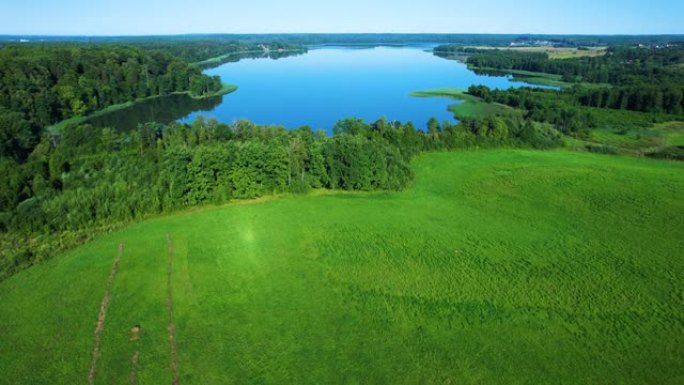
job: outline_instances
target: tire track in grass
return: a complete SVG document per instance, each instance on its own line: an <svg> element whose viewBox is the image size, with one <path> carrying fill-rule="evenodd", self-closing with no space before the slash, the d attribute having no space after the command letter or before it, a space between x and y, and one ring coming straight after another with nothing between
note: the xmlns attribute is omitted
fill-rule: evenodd
<svg viewBox="0 0 684 385"><path fill-rule="evenodd" d="M167 234L167 254L168 258L167 269L167 291L166 306L169 318L168 331L171 353L171 357L172 385L179 385L179 378L177 354L176 339L176 330L173 309L172 284L173 260L173 242L170 234Z"/></svg>
<svg viewBox="0 0 684 385"><path fill-rule="evenodd" d="M94 334L95 334L95 340L92 352L91 367L88 376L88 384L93 385L95 379L97 364L100 352L101 334L103 330L107 312L109 306L113 281L119 269L119 263L125 247L124 243L120 243L118 247L118 252L113 264L108 278L107 285L104 296L102 300L98 317Z"/></svg>
<svg viewBox="0 0 684 385"><path fill-rule="evenodd" d="M140 325L136 325L131 328L131 332L130 341L134 343L135 350L131 358L131 372L130 379L131 385L137 385L138 381L137 371L138 372L139 353L138 344L139 346L140 335L142 330Z"/></svg>
<svg viewBox="0 0 684 385"><path fill-rule="evenodd" d="M131 385L137 385L138 382L137 377L137 372L139 356L139 351L136 350L133 355L131 361Z"/></svg>

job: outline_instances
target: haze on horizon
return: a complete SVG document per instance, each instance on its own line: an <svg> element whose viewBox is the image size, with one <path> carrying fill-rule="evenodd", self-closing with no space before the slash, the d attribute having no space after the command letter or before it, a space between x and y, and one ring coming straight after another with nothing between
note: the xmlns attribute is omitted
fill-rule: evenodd
<svg viewBox="0 0 684 385"><path fill-rule="evenodd" d="M684 32L681 16L684 12L684 1L653 0L649 2L630 0L547 0L521 0L514 3L502 0L463 1L427 0L417 3L413 0L352 0L329 2L313 0L292 0L287 2L272 0L257 0L233 2L210 0L185 1L181 0L116 0L93 1L89 0L26 0L21 2L5 1L0 4L0 34L21 35L166 35L196 33L517 33L554 34L680 34Z"/></svg>

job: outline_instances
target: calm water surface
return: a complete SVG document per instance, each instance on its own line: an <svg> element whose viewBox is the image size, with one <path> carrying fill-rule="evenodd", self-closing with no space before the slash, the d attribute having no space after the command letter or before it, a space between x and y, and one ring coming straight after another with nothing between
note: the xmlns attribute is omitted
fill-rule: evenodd
<svg viewBox="0 0 684 385"><path fill-rule="evenodd" d="M373 122L381 117L391 120L412 121L418 128L423 128L429 118L434 116L440 120L454 120L453 115L446 108L455 101L443 98L425 98L411 97L410 92L445 87L466 88L474 84L483 84L493 88L506 88L523 85L506 77L491 77L477 75L461 63L436 57L422 48L395 48L381 47L369 49L353 49L341 47L329 47L310 50L308 54L276 60L260 59L250 59L228 64L206 71L210 75L219 75L224 82L240 85L235 93L225 96L222 103L209 112L195 112L180 120L184 122L192 122L197 115L216 118L223 123L243 118L259 124L276 124L291 128L308 125L315 129L330 130L339 119L347 117L356 117Z"/></svg>
<svg viewBox="0 0 684 385"><path fill-rule="evenodd" d="M238 119L247 119L259 124L281 125L291 129L306 125L330 132L334 124L342 118L355 117L371 122L383 117L389 120L411 121L419 128L425 128L427 120L433 116L441 120L456 120L446 108L457 101L445 98L426 98L410 97L411 92L445 87L466 88L474 84L488 85L491 89L525 85L507 78L477 75L461 63L436 57L424 47L410 47L396 48L384 47L361 49L338 47L313 48L307 54L277 59L247 59L205 71L208 75L219 75L224 83L236 84L240 88L232 94L200 102L194 102L188 97L175 97L141 103L129 109L91 121L95 125L131 129L137 126L136 121L143 122L153 120L166 123L176 120L189 123L199 115L215 118L221 122L230 123Z"/></svg>

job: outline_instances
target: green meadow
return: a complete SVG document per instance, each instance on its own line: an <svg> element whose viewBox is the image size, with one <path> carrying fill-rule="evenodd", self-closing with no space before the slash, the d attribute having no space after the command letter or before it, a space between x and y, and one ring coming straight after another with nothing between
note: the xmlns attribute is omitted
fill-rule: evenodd
<svg viewBox="0 0 684 385"><path fill-rule="evenodd" d="M515 114L520 114L520 111L514 109L508 106L496 103L487 103L480 98L469 94L465 90L456 88L441 88L432 90L411 92L411 96L418 97L445 97L460 101L460 103L454 104L447 108L459 119L467 118L478 119L493 116L499 116Z"/></svg>
<svg viewBox="0 0 684 385"><path fill-rule="evenodd" d="M126 244L112 282L93 377L95 384L171 384L176 373L179 384L680 384L684 382L684 199L684 163L563 151L475 150L424 155L413 161L417 180L405 191L397 193L315 193L203 208L137 223L0 282L0 384L86 384L92 364L96 325L119 244Z"/></svg>

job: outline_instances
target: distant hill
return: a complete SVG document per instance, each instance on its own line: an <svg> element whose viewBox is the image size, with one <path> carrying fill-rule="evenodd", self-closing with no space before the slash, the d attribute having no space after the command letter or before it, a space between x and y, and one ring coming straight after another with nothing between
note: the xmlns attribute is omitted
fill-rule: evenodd
<svg viewBox="0 0 684 385"><path fill-rule="evenodd" d="M100 43L105 42L139 42L185 40L204 40L209 39L251 41L281 41L296 44L395 44L418 43L445 43L471 45L486 45L503 46L528 41L546 41L561 46L595 46L621 44L629 45L640 44L652 44L684 41L684 35L549 35L527 34L401 34L393 33L371 34L319 34L297 33L295 34L195 34L152 36L59 36L37 35L0 35L0 42L23 42L30 43L41 42L45 43L60 42Z"/></svg>

